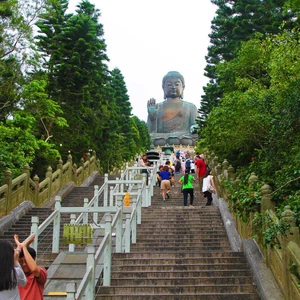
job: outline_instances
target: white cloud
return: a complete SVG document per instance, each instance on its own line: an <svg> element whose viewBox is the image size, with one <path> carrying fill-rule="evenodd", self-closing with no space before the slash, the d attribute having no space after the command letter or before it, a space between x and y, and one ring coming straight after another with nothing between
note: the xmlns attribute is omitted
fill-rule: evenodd
<svg viewBox="0 0 300 300"><path fill-rule="evenodd" d="M151 98L155 98L159 102L163 101L163 92L161 86L162 78L168 71L175 70L180 72L185 78L185 86L184 100L195 104L199 109L201 96L203 92L202 87L206 85L208 79L203 75L206 64L205 57L209 43L209 36L211 22L214 16L216 7L208 0L153 0L149 1L141 0L90 0L101 12L100 22L104 28L104 36L107 47L107 54L110 60L109 69L119 68L124 76L131 104L133 108L132 113L146 122L147 116L147 101ZM73 11L79 0L70 0L69 8Z"/></svg>

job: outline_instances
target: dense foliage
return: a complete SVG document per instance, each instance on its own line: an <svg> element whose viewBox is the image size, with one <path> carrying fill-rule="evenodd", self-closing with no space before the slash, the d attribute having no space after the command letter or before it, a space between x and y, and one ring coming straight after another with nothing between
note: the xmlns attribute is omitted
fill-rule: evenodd
<svg viewBox="0 0 300 300"><path fill-rule="evenodd" d="M220 161L226 158L238 171L240 184L236 185L228 183L229 197L236 213L246 220L250 212L259 211L259 198L255 195L260 192L258 187L250 193L247 183L250 175L253 171L262 182L268 183L272 188L272 200L276 205L278 217L282 213L284 206L289 205L296 214L296 224L300 224L300 109L300 66L299 5L299 1L258 1L255 9L264 7L266 15L270 7L272 12L277 6L276 14L268 14L268 18L256 18L256 11L248 16L248 25L242 29L252 34L245 33L243 38L237 39L234 19L243 15L243 13L236 13L228 19L225 15L221 23L231 27L220 26L212 35L221 37L226 32L226 46L223 42L221 47L215 41L209 50L218 56L209 55L210 62L209 69L214 71L213 85L207 85L206 96L209 101L204 102L203 107L210 105L209 114L203 114L202 125L198 147L200 149L207 148L213 150ZM283 234L287 227L286 224L273 224L271 219L263 215L256 215L257 224L269 226L269 230L264 232L265 237L269 244L273 243L277 233ZM229 12L245 5L244 13L250 6L245 6L252 1L213 1L220 5L220 10ZM213 24L221 17L219 13ZM270 28L270 19L274 27ZM229 44L235 45L229 50ZM258 20L261 31L257 28Z"/></svg>
<svg viewBox="0 0 300 300"><path fill-rule="evenodd" d="M211 2L217 6L216 15L212 22L210 37L210 44L206 58L207 64L205 68L205 75L210 80L204 88L204 95L202 95L201 103L199 111L200 117L198 122L200 127L205 126L207 116L215 106L217 106L224 93L224 85L221 84L224 79L220 77L217 67L219 63L227 62L236 57L243 41L247 41L253 38L255 34L259 33L264 34L273 34L280 33L284 24L284 28L292 28L294 24L294 19L295 13L290 10L286 10L284 5L286 0L239 0L235 1L229 0L211 0Z"/></svg>
<svg viewBox="0 0 300 300"><path fill-rule="evenodd" d="M65 161L68 154L71 153L74 161L79 161L88 151L95 150L104 172L131 159L137 154L150 148L150 139L145 122L132 115L130 101L123 75L119 69L109 70L107 63L109 59L106 53L103 25L99 21L101 13L94 5L84 0L78 4L75 14L67 14L68 0L2 0L0 4L0 119L1 134L0 139L1 151L0 164L1 168L0 183L6 170L11 169L14 177L20 174L24 165L29 164L33 173L43 177L48 165L54 166L60 156ZM33 32L38 32L35 37Z"/></svg>

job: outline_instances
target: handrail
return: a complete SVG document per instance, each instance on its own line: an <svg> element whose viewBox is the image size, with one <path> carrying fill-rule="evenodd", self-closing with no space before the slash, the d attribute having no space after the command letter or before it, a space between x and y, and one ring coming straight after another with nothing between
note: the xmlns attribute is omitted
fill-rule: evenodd
<svg viewBox="0 0 300 300"><path fill-rule="evenodd" d="M130 170L139 170L140 167L131 168L127 166L126 170L122 173L121 179L115 180L106 180L99 190L96 185L94 195L91 201L85 203L85 207L61 207L61 197L55 196L55 209L47 219L38 227L38 217L32 217L32 223L31 234L28 238L33 234L37 236L33 243L33 247L38 251L38 239L40 234L53 222L53 232L52 253L59 253L60 218L62 213L80 213L77 219L71 217L71 224L78 224L85 220L84 216L89 213L105 213L105 225L101 225L105 230L105 234L97 250L88 250L87 266L87 270L76 292L76 288L72 287L68 293L68 299L80 299L84 293L93 293L94 289L90 287L94 283L95 267L101 258L104 257L104 262L103 270L104 274L103 281L103 285L110 285L111 275L112 235L112 231L116 231L116 252L130 252L130 243L136 243L136 238L137 224L141 224L141 210L142 206L148 206L151 202L151 194L153 191L153 186L156 182L156 177L154 171L156 172L157 166L152 167L149 177L148 186L146 182L146 174L143 174L143 180L132 179ZM105 192L109 185L114 184L119 187L109 190L112 198L116 197L117 203L113 206L108 206L98 207L98 199L101 194ZM128 185L127 191L131 192L132 197L132 204L128 207L123 207L124 199L126 193L120 186ZM123 228L123 214L126 214L125 228ZM137 185L137 192L132 192L134 185ZM122 240L125 235L125 244L123 249ZM114 216L112 221L111 212Z"/></svg>
<svg viewBox="0 0 300 300"><path fill-rule="evenodd" d="M82 281L81 281L75 296L75 299L82 299L82 298L92 276L93 268L91 267L90 266L84 275Z"/></svg>
<svg viewBox="0 0 300 300"><path fill-rule="evenodd" d="M147 188L144 180L142 187L138 192L137 197L137 201L132 207L129 218L126 216L125 229L125 237L127 236L125 248L125 252L126 251L130 250L130 241L128 245L128 239L135 243L136 241L136 226L138 219L138 211L137 207L141 206L141 202L143 201L142 195L146 195L141 191ZM107 219L106 222L106 232L104 237L96 252L94 262L95 263L94 267L98 262L103 254L108 251L105 251L111 237L111 233L113 229L117 227L119 222L122 217L122 205L117 211L111 223L107 224ZM104 280L103 285L110 285L110 271L111 267L106 265L103 270L104 272ZM82 294L84 289L88 286L87 280L89 269L85 275L80 284L80 295ZM69 299L82 299L78 297L79 293L77 292L73 298L71 290L68 294ZM157 182L151 178L150 182L155 184ZM111 249L109 249L109 254L106 254L111 258ZM133 234L131 236L129 230L131 229ZM150 177L157 177L153 175L153 171ZM107 278L106 274L108 272L109 278ZM116 247L116 251L121 250ZM117 236L121 233L116 232Z"/></svg>
<svg viewBox="0 0 300 300"><path fill-rule="evenodd" d="M95 262L98 262L105 249L104 249L107 244L109 236L108 233L106 233L103 238L95 254Z"/></svg>
<svg viewBox="0 0 300 300"><path fill-rule="evenodd" d="M95 171L99 170L100 168L96 159L96 154L94 151L92 158L88 152L87 156L87 161L83 164L84 166L83 171L81 171L82 167L77 168L76 164L72 164L72 157L70 154L67 161L64 165L61 159L58 160L57 170L53 171L49 166L45 175L45 179L41 181L37 175L31 179L29 166L25 165L23 168L22 174L13 179L12 172L7 169L3 183L5 184L0 187L0 204L4 209L0 211L0 217L7 215L16 207L26 200L31 201L35 206L40 207L45 203L68 182L73 181L77 186L81 184Z"/></svg>

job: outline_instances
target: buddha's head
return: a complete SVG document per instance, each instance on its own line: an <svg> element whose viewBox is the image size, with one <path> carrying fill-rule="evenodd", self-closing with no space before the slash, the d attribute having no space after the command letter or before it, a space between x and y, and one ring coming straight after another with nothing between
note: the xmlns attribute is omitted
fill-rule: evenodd
<svg viewBox="0 0 300 300"><path fill-rule="evenodd" d="M164 99L171 98L176 98L181 97L179 98L183 99L183 92L185 87L185 83L184 78L179 72L175 71L169 71L163 78L162 83L162 87L164 91Z"/></svg>

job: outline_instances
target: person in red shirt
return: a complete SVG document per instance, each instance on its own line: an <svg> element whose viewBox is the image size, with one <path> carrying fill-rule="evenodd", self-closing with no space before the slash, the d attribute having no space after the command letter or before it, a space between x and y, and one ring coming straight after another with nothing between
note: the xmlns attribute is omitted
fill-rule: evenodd
<svg viewBox="0 0 300 300"><path fill-rule="evenodd" d="M207 170L206 164L203 159L202 157L201 157L197 159L195 163L197 177L199 182L200 189L200 193L202 193L203 183L203 179L206 173L206 168Z"/></svg>
<svg viewBox="0 0 300 300"><path fill-rule="evenodd" d="M26 276L27 280L27 284L23 287L19 287L20 300L42 300L43 298L44 287L47 279L47 272L45 268L39 267L36 263L36 251L32 248L28 246L34 241L35 235L33 235L27 240L22 243L19 242L17 234L14 237L17 248L22 249L19 258L19 262Z"/></svg>

